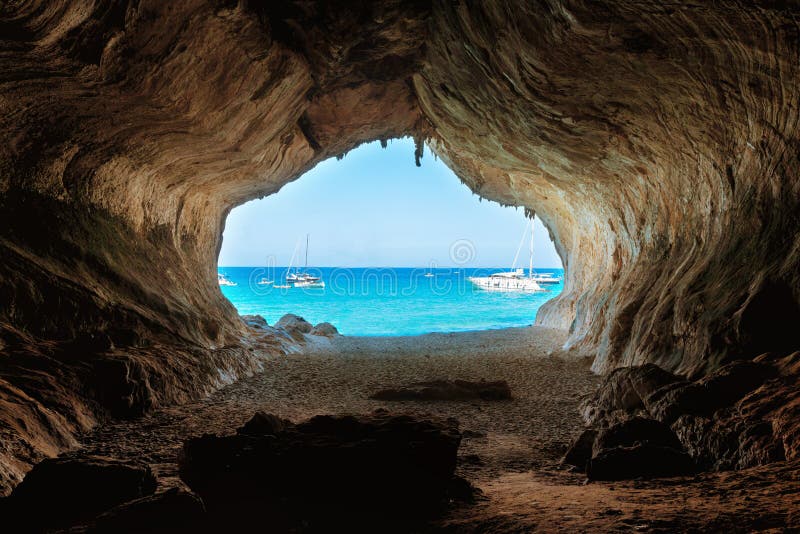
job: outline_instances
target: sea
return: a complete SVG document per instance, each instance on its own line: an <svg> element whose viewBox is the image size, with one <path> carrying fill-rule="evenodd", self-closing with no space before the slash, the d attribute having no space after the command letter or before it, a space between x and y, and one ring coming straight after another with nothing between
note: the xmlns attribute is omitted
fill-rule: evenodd
<svg viewBox="0 0 800 534"><path fill-rule="evenodd" d="M274 285L285 285L286 267L219 267L218 272L237 285L220 287L223 294L235 307L241 315L255 314L263 316L272 325L285 314L292 313L301 316L311 323L330 322L345 336L383 336L416 335L437 332L457 332L527 326L534 323L537 311L544 303L558 295L563 290L563 283L543 285L547 292L526 293L488 292L474 287L466 278L473 276L485 276L508 269L442 268L309 268L305 272L322 278L326 288L279 288ZM563 277L563 269L536 269L536 273L549 273ZM263 280L272 280L274 284L258 284Z"/></svg>

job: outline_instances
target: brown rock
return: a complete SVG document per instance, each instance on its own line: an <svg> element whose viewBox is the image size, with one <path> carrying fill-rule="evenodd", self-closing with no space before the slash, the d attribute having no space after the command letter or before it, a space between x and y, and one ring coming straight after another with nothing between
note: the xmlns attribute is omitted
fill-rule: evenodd
<svg viewBox="0 0 800 534"><path fill-rule="evenodd" d="M87 531L93 533L105 532L110 533L150 533L205 532L205 508L200 498L188 491L178 488L172 488L122 504L102 514L87 525Z"/></svg>
<svg viewBox="0 0 800 534"><path fill-rule="evenodd" d="M257 412L253 417L240 428L236 430L238 434L247 435L277 435L289 428L293 424L288 420L282 419L272 414L268 414L264 412Z"/></svg>
<svg viewBox="0 0 800 534"><path fill-rule="evenodd" d="M603 429L598 432L592 448L593 456L597 456L605 450L617 447L629 447L639 444L647 444L655 446L671 448L677 450L682 450L681 443L670 427L658 421L641 417L634 417Z"/></svg>
<svg viewBox="0 0 800 534"><path fill-rule="evenodd" d="M34 467L6 500L4 504L6 508L5 518L34 531L67 527L84 522L120 504L152 494L156 487L156 479L147 465L133 462L125 462L99 457L65 458L46 459Z"/></svg>
<svg viewBox="0 0 800 534"><path fill-rule="evenodd" d="M323 525L327 530L338 524L360 529L376 521L398 525L426 516L445 502L453 485L460 435L455 427L447 423L379 412L369 416L317 416L276 433L220 436L207 435L186 441L180 460L181 477L204 501L214 521L223 521L230 529L252 524L269 524L278 530L292 524Z"/></svg>
<svg viewBox="0 0 800 534"><path fill-rule="evenodd" d="M309 333L312 335L331 337L339 334L339 333L335 326L327 322L323 322L318 324L313 327Z"/></svg>
<svg viewBox="0 0 800 534"><path fill-rule="evenodd" d="M585 471L589 462L592 457L595 440L598 434L597 430L590 428L586 428L573 442L562 460L562 463L576 467L581 471Z"/></svg>
<svg viewBox="0 0 800 534"><path fill-rule="evenodd" d="M647 444L638 444L628 447L618 447L605 449L591 459L587 468L587 477L591 480L622 480L638 478L671 477L692 474L696 468L690 456L684 452L673 448Z"/></svg>
<svg viewBox="0 0 800 534"><path fill-rule="evenodd" d="M287 314L283 316L276 322L275 327L285 330L288 333L294 338L300 341L304 340L303 335L311 332L313 328L311 324L303 318L293 314Z"/></svg>
<svg viewBox="0 0 800 534"><path fill-rule="evenodd" d="M682 382L682 379L652 364L647 364L640 366L620 368L615 370L608 375L596 393L582 403L581 409L586 422L591 425L601 421L610 414L618 410L630 414L644 410L655 392Z"/></svg>
<svg viewBox="0 0 800 534"><path fill-rule="evenodd" d="M459 401L480 399L489 401L508 400L512 398L511 391L506 381L483 381L473 382L461 380L436 380L425 382L420 382L394 389L383 389L370 396L371 399L387 401Z"/></svg>

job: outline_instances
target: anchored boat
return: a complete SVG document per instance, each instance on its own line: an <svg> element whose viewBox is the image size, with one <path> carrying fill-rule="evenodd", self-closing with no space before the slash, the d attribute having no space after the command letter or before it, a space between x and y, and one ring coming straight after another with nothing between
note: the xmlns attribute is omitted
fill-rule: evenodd
<svg viewBox="0 0 800 534"><path fill-rule="evenodd" d="M320 277L311 275L306 272L308 268L308 257L309 241L310 235L307 233L305 256L305 265L303 271L296 270L295 272L291 272L291 264L287 272L286 283L293 287L310 288L325 288L325 283ZM292 262L294 257L293 255Z"/></svg>
<svg viewBox="0 0 800 534"><path fill-rule="evenodd" d="M513 262L511 271L495 273L485 277L469 277L468 280L475 286L481 289L489 291L508 292L534 292L547 291L542 288L534 275L533 266L533 225L534 221L532 218L531 223L530 258L529 273L526 277L523 268L515 268L524 239L528 229L523 234ZM547 278L540 275L539 278Z"/></svg>

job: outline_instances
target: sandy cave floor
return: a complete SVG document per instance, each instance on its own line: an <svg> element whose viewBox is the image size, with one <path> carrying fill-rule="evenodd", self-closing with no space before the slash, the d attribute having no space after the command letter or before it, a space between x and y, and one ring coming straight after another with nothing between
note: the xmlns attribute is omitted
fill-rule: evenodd
<svg viewBox="0 0 800 534"><path fill-rule="evenodd" d="M140 419L109 424L84 437L82 449L75 452L144 460L152 465L163 486L177 484L177 453L185 438L206 433L232 433L259 409L296 421L323 413L366 413L381 407L396 412L457 418L465 435L459 454L459 473L484 492L475 504L455 507L437 526L457 532L510 532L566 530L577 531L650 531L782 529L788 525L800 525L800 465L786 463L735 473L710 474L668 480L586 484L583 476L560 469L557 462L583 425L576 409L582 396L591 392L601 380L589 371L590 360L560 353L566 333L555 330L533 327L493 331L378 338L340 337L309 346L308 353L268 359L264 372L221 389L202 401L157 411ZM377 389L432 379L507 380L515 399L501 402L387 402L367 399Z"/></svg>

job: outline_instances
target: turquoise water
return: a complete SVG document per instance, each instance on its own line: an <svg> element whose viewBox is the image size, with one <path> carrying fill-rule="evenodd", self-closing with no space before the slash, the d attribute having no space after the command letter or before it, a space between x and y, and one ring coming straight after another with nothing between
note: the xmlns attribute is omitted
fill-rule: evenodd
<svg viewBox="0 0 800 534"><path fill-rule="evenodd" d="M469 276L483 276L506 269L346 268L330 268L308 269L309 274L322 277L326 284L324 289L302 288L282 289L256 283L263 278L280 283L285 275L285 268L222 267L218 270L238 286L220 286L221 291L242 315L260 314L272 325L285 313L297 314L314 324L326 321L335 325L342 334L362 336L415 335L434 332L450 332L526 326L534 322L537 310L543 303L559 294L563 288L562 284L544 285L548 292L534 293L514 293L488 292L476 289L465 279ZM563 276L563 269L537 269L538 272ZM435 277L424 277L429 270Z"/></svg>

